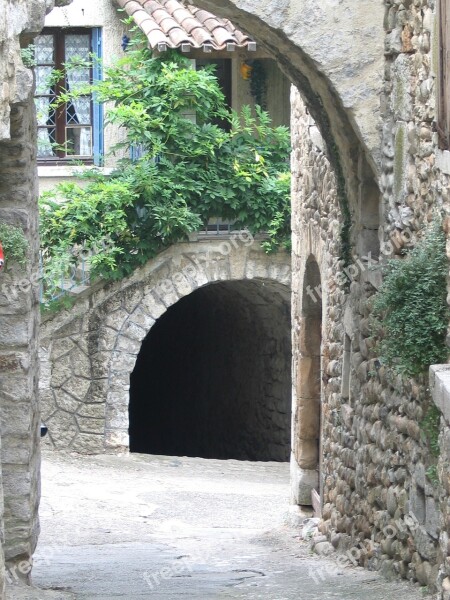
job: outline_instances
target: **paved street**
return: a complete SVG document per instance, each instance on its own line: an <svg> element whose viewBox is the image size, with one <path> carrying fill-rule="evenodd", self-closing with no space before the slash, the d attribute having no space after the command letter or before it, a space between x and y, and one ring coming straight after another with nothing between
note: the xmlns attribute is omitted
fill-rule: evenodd
<svg viewBox="0 0 450 600"><path fill-rule="evenodd" d="M324 599L417 600L424 597L418 589L402 583L388 583L376 574L351 567L338 568L337 563L312 554L295 529L285 524L288 509L289 469L287 464L271 463L253 463L185 458L154 457L142 455L84 457L44 453L41 518L42 531L33 574L33 584L48 591L10 587L8 598L16 600L114 600L171 599L320 600Z"/></svg>

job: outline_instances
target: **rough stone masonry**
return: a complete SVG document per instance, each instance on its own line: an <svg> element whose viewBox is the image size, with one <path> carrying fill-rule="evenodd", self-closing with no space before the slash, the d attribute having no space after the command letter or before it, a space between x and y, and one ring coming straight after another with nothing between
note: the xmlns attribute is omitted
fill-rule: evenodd
<svg viewBox="0 0 450 600"><path fill-rule="evenodd" d="M292 485L294 501L306 503L313 487L318 490L323 504L321 529L333 547L352 551L364 566L409 578L438 591L439 598L450 599L450 573L448 461L448 415L444 412L441 422L440 483L434 486L426 475L430 457L419 426L430 399L427 379L411 380L395 376L379 364L369 324L372 297L381 284L381 271L369 269L369 263L397 255L416 237L437 208L449 213L449 153L439 149L436 129L439 80L438 2L431 0L389 0L374 2L328 1L268 2L199 0L199 4L223 14L257 36L272 51L301 93L293 96L293 267L292 304L294 369ZM442 412L447 395L435 392L435 401ZM343 260L343 240L352 260Z"/></svg>
<svg viewBox="0 0 450 600"><path fill-rule="evenodd" d="M428 453L419 426L428 397L428 381L395 377L377 363L374 338L369 327L371 299L380 284L380 271L367 269L369 260L392 256L417 237L436 207L449 213L450 154L439 149L435 129L438 67L437 4L436 0L233 0L199 0L197 4L229 18L253 35L271 53L300 92L293 92L293 247L292 310L294 370L293 385L292 495L296 503L310 502L311 489L316 489L322 504L322 530L332 548L352 551L362 565L413 580L437 590L440 600L450 600L448 414L442 420L440 482L434 486L426 476ZM38 471L36 385L36 300L30 297L15 306L3 301L0 335L2 414L2 456L6 558L10 565L33 553L37 530ZM1 218L22 225L30 240L30 271L36 256L33 122L30 97L30 75L19 66L18 43L22 31L36 32L42 24L45 2L4 2L0 64L2 72ZM442 408L442 394L435 392L435 403ZM104 403L106 389L99 394ZM120 386L121 398L127 390Z"/></svg>
<svg viewBox="0 0 450 600"><path fill-rule="evenodd" d="M37 401L38 367L37 360L38 300L36 296L24 294L12 304L0 291L0 402L1 416L0 531L1 540L0 563L0 598L4 597L5 576L19 576L27 580L31 568L30 559L35 548L38 534L39 466L38 434L39 420ZM33 72L23 65L20 48L26 46L43 27L45 13L55 5L52 0L7 1L0 0L0 221L22 228L29 242L27 267L22 269L10 263L6 272L1 274L2 284L28 277L37 269L38 236L37 231L37 181L35 161L35 137L36 127L33 98Z"/></svg>

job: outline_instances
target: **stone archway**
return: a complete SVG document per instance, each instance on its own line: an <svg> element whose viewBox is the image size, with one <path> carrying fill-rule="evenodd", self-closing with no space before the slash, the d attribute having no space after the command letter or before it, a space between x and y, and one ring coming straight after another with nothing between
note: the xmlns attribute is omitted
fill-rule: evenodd
<svg viewBox="0 0 450 600"><path fill-rule="evenodd" d="M203 286L177 302L156 321L142 344L130 381L130 451L143 453L225 459L288 461L290 457L291 395L291 358L290 289L271 280L219 282Z"/></svg>
<svg viewBox="0 0 450 600"><path fill-rule="evenodd" d="M276 303L275 320L283 314L287 328L290 314L289 300L291 280L291 257L285 252L268 255L264 253L259 242L245 231L226 239L222 238L174 245L138 270L127 280L93 289L67 313L53 317L43 324L41 354L42 375L41 386L41 400L44 419L49 429L48 439L58 449L68 448L81 452L98 452L128 448L128 414L130 379L143 341L158 319L181 300L203 290L223 291L222 285L230 286L225 293L241 294L242 300L234 306L244 306L251 295L254 304L247 302L246 311L255 313L266 324L271 303ZM290 370L290 361L285 360L282 369ZM272 343L278 342L274 333Z"/></svg>
<svg viewBox="0 0 450 600"><path fill-rule="evenodd" d="M276 320L270 321L270 305L280 305L273 310L272 317L280 319L283 315L285 328L290 322L290 278L289 257L280 253L277 257L265 256L260 249L249 251L250 256L259 258L256 264L251 260L243 260L243 249L227 253L221 253L227 241L216 245L204 266L191 258L176 265L171 264L159 271L157 281L153 280L151 286L143 286L139 294L140 300L130 314L120 313L108 318L99 332L99 337L111 336L110 323L115 320L116 339L113 343L114 350L109 358L107 377L104 381L106 401L105 424L105 447L110 449L129 448L129 401L130 375L133 371L140 352L142 343L155 324L180 302L195 293L219 298L227 294L234 297L229 301L247 312L256 311L259 316L259 324L265 326L272 336L268 343L284 343L288 331L283 334L282 341L276 340ZM258 456L287 459L285 442L281 452L261 452ZM288 370L290 378L290 360L283 362L283 368ZM286 394L286 384L284 380L280 397ZM248 316L247 325L252 322L253 316ZM284 402L280 414L284 412L286 402ZM123 320L117 322L117 316ZM248 448L247 455L252 455Z"/></svg>
<svg viewBox="0 0 450 600"><path fill-rule="evenodd" d="M291 96L292 113L291 128L294 139L300 128L295 112L298 102L304 104L310 121L308 125L313 141L321 138L319 144L326 155L336 178L336 196L340 211L340 235L346 262L351 262L353 254L365 263L379 256L380 249L382 210L379 177L381 169L380 91L383 87L385 32L384 28L385 4L382 0L327 0L319 3L315 0L300 0L296 2L280 2L273 0L262 3L257 0L196 0L195 4L220 16L226 17L246 31L276 60L280 68L293 84ZM295 176L302 158L295 143L293 147L292 165ZM305 164L303 176L308 179L314 178L312 164ZM297 198L293 195L294 212Z"/></svg>

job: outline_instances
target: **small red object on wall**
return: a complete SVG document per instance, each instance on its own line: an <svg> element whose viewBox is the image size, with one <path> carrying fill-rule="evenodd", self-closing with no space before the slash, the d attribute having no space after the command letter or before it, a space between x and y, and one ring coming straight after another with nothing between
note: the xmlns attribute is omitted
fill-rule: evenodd
<svg viewBox="0 0 450 600"><path fill-rule="evenodd" d="M3 248L1 242L0 243L0 272L3 268L4 264L4 257Z"/></svg>

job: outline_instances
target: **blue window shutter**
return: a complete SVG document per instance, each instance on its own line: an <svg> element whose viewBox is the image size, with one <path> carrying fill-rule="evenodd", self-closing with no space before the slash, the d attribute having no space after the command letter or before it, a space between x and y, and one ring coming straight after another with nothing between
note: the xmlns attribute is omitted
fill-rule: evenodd
<svg viewBox="0 0 450 600"><path fill-rule="evenodd" d="M94 93L93 102L93 141L94 163L97 167L103 165L104 147L103 114L103 105L97 102ZM94 57L93 74L93 81L95 82L102 79L102 64L101 62L103 58L102 45L102 28L93 28L92 33L92 45Z"/></svg>

